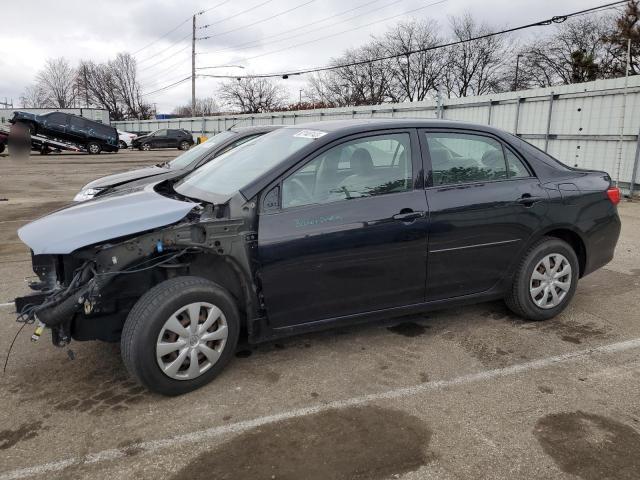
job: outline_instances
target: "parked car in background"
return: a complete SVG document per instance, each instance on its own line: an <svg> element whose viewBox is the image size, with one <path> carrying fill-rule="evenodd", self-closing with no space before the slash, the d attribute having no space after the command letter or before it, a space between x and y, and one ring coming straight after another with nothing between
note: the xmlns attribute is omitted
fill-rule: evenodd
<svg viewBox="0 0 640 480"><path fill-rule="evenodd" d="M142 150L148 150L160 148L177 148L181 150L187 150L195 143L191 133L183 129L161 129L146 135L140 136L133 140L133 147Z"/></svg>
<svg viewBox="0 0 640 480"><path fill-rule="evenodd" d="M276 126L262 126L260 127L239 127L221 132L199 145L180 155L171 161L153 166L118 173L97 179L85 185L75 197L73 201L83 201L88 200L96 196L111 192L115 189L125 187L135 181L136 187L146 182L164 180L181 176L203 165L222 154L234 148L280 127Z"/></svg>
<svg viewBox="0 0 640 480"><path fill-rule="evenodd" d="M98 154L103 151L110 152L117 152L119 147L119 140L117 130L113 127L75 115L61 112L51 112L40 115L26 112L15 111L9 122L13 124L19 123L29 128L32 136L41 136L56 140L73 143L80 146L90 154Z"/></svg>
<svg viewBox="0 0 640 480"><path fill-rule="evenodd" d="M132 145L133 140L135 140L138 136L138 135L131 133L118 130L119 140L119 148L122 149L127 149L131 147Z"/></svg>
<svg viewBox="0 0 640 480"><path fill-rule="evenodd" d="M517 137L491 127L439 120L373 120L324 122L283 127L231 151L182 178L155 182L62 209L24 226L17 234L32 250L33 269L41 281L33 285L35 293L15 300L17 312L52 329L53 344L64 347L71 339L119 341L125 366L135 380L162 394L176 395L201 387L213 379L233 357L241 331L253 343L318 329L503 298L514 313L527 320L549 320L565 310L574 295L579 279L611 261L621 228L617 207L621 195L606 172L570 168Z"/></svg>
<svg viewBox="0 0 640 480"><path fill-rule="evenodd" d="M8 132L6 132L2 130L0 130L0 153L3 153L8 143Z"/></svg>

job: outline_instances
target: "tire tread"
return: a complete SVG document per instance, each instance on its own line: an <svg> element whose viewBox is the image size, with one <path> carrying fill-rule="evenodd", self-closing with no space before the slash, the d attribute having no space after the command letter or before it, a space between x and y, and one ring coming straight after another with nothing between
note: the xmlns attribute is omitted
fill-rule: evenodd
<svg viewBox="0 0 640 480"><path fill-rule="evenodd" d="M146 319L160 308L161 304L169 297L185 291L192 287L203 287L229 295L221 286L209 280L200 277L190 276L184 276L167 280L157 285L144 294L136 303L129 313L121 334L121 356L126 369L130 376L139 383L143 383L140 371L140 366L136 360L135 351L135 340L139 331L144 325Z"/></svg>

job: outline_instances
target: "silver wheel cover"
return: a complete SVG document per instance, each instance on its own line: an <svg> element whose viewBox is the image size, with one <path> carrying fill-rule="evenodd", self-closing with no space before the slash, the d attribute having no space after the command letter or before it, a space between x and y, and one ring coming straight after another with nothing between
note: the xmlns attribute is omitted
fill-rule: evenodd
<svg viewBox="0 0 640 480"><path fill-rule="evenodd" d="M206 302L197 302L186 305L175 312L164 324L158 336L156 346L156 358L161 371L170 378L178 380L191 380L197 378L211 368L217 362L225 347L228 336L228 327L226 319L222 311L214 305Z"/></svg>
<svg viewBox="0 0 640 480"><path fill-rule="evenodd" d="M556 307L563 301L570 290L572 279L572 268L567 258L560 254L555 253L547 255L539 261L532 273L530 281L530 294L534 304L543 309L548 309Z"/></svg>

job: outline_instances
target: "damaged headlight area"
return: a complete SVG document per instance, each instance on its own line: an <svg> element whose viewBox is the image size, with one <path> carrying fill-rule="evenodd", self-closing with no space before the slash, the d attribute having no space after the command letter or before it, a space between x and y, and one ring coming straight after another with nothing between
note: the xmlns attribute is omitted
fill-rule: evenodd
<svg viewBox="0 0 640 480"><path fill-rule="evenodd" d="M29 284L36 293L15 299L18 322L31 324L38 322L38 327L32 339L37 340L44 327L51 328L53 345L64 346L70 343L73 323L79 316L83 316L83 322L76 325L74 337L86 337L86 320L93 315L101 319L104 326L109 313L114 313L122 305L114 305L109 289L125 287L130 295L137 296L141 290L130 286L131 281L141 286L145 283L139 278L134 280L130 276L168 265L179 266L178 259L186 254L199 250L190 247L179 250L160 253L122 269L115 268L118 264L118 257L113 255L110 259L111 265L107 266L94 259L84 260L68 255L43 255L33 256L34 271L40 280ZM122 284L126 275L126 287ZM107 341L111 338L100 338ZM121 299L127 296L118 296Z"/></svg>
<svg viewBox="0 0 640 480"><path fill-rule="evenodd" d="M32 339L37 340L45 328L51 329L53 345L65 346L72 340L99 340L109 342L119 342L128 313L141 297L159 283L177 276L194 275L229 284L232 292L237 298L248 299L251 294L249 290L249 257L255 245L255 232L250 229L246 219L230 220L214 211L189 214L182 223L81 248L66 254L44 254L32 255L33 270L39 279L29 285L34 292L29 295L16 298L15 303L19 322L38 325Z"/></svg>

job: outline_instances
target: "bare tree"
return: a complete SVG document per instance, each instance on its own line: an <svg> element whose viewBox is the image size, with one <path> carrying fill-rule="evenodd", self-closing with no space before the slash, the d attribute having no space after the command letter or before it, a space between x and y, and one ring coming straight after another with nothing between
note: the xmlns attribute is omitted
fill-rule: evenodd
<svg viewBox="0 0 640 480"><path fill-rule="evenodd" d="M143 101L137 76L136 61L127 53L120 53L114 60L101 64L97 64L90 61L81 62L77 72L76 83L80 103L86 106L97 106L109 111L111 119L118 120L129 118L149 118L151 114L151 106Z"/></svg>
<svg viewBox="0 0 640 480"><path fill-rule="evenodd" d="M219 91L219 97L223 102L231 107L236 108L243 113L259 113L273 111L280 108L284 105L286 98L286 93L282 87L265 78L242 78L237 80L229 80L221 85Z"/></svg>
<svg viewBox="0 0 640 480"><path fill-rule="evenodd" d="M502 35L483 38L477 40L467 41L473 38L490 33L494 30L485 24L478 24L468 13L461 17L450 17L450 23L453 35L452 41L465 41L465 42L446 49L447 63L442 80L444 86L449 96L463 97L473 95L481 95L502 90L505 72L504 65L504 59L509 57L512 53L508 43L508 38Z"/></svg>
<svg viewBox="0 0 640 480"><path fill-rule="evenodd" d="M107 63L111 73L117 94L123 106L126 116L136 118L141 118L147 116L151 107L142 100L140 84L137 75L137 68L136 61L132 55L128 53L119 53L114 60Z"/></svg>
<svg viewBox="0 0 640 480"><path fill-rule="evenodd" d="M210 116L220 111L219 106L213 97L206 97L204 98L196 98L195 111L192 111L192 106L190 102L187 104L176 107L173 111L173 114L182 117Z"/></svg>
<svg viewBox="0 0 640 480"><path fill-rule="evenodd" d="M113 120L121 120L125 118L123 107L120 97L117 91L116 81L113 75L113 71L108 64L97 64L85 61L80 64L79 71L79 77L88 96L89 102L88 106L94 105L109 111L110 118Z"/></svg>
<svg viewBox="0 0 640 480"><path fill-rule="evenodd" d="M374 43L355 49L347 50L344 55L330 62L338 68L314 76L310 79L307 89L307 95L312 103L320 103L332 106L363 105L373 105L395 100L391 86L393 79L388 61L370 61L385 55L385 51L380 43Z"/></svg>
<svg viewBox="0 0 640 480"><path fill-rule="evenodd" d="M607 41L611 31L611 20L606 17L578 17L557 26L555 32L550 37L537 40L526 46L520 52L522 59L519 75L521 87L543 87L559 84L566 84L577 83L610 77L614 68L615 63L611 45Z"/></svg>
<svg viewBox="0 0 640 480"><path fill-rule="evenodd" d="M612 69L614 75L624 75L626 66L628 43L630 39L631 53L630 69L629 74L634 75L640 73L640 0L630 0L627 4L624 11L615 19L615 23L611 32L605 39L611 46L611 54L615 60Z"/></svg>
<svg viewBox="0 0 640 480"><path fill-rule="evenodd" d="M442 43L438 34L439 26L435 21L424 21L413 20L399 23L386 33L378 42L385 55L399 55L386 63L390 69L391 79L391 96L396 101L422 101L431 93L435 92L440 79L446 66L446 62L441 52L437 50L428 50L409 55L408 52L432 48Z"/></svg>
<svg viewBox="0 0 640 480"><path fill-rule="evenodd" d="M75 69L71 67L64 57L52 59L48 59L45 64L44 68L39 72L36 78L36 84L44 93L47 99L47 107L60 108L67 108L72 107L75 97L75 91L74 87L76 74Z"/></svg>
<svg viewBox="0 0 640 480"><path fill-rule="evenodd" d="M46 93L42 90L38 84L34 84L26 87L24 91L20 97L20 103L23 108L45 108L49 106L47 97Z"/></svg>

